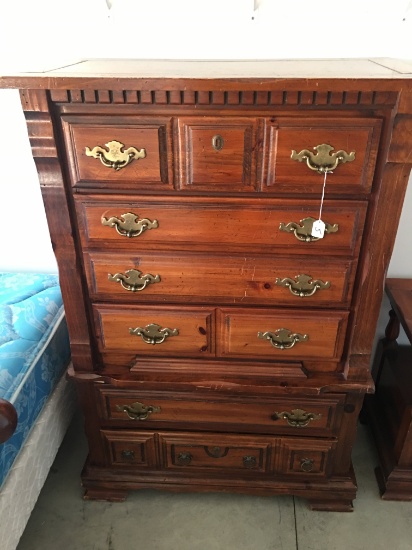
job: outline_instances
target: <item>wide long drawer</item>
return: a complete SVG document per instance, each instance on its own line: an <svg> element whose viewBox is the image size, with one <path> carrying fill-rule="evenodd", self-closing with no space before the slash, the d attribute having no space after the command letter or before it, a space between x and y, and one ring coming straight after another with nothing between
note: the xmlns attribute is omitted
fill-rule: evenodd
<svg viewBox="0 0 412 550"><path fill-rule="evenodd" d="M136 390L128 390L100 387L96 389L102 423L109 426L127 427L131 429L142 428L196 429L222 431L237 431L276 434L331 436L337 432L343 410L344 395L330 395L319 398L301 397L289 398L275 397L258 399L251 397L234 398L216 397L207 398L182 395L176 395L149 393Z"/></svg>
<svg viewBox="0 0 412 550"><path fill-rule="evenodd" d="M99 195L76 195L75 200L82 243L84 247L107 247L137 251L159 249L195 249L200 251L217 250L279 252L286 251L295 254L317 255L321 254L342 255L351 255L358 249L366 211L366 202L356 201L325 201L322 216L328 228L324 238L316 240L310 236L313 220L318 217L320 200L265 199L263 204L261 200L225 198L215 199L197 197L196 201L187 197L151 197L135 196L128 200L118 195L110 197Z"/></svg>
<svg viewBox="0 0 412 550"><path fill-rule="evenodd" d="M99 253L85 254L87 278L91 297L95 300L122 300L130 302L183 302L210 303L291 305L301 307L303 302L310 306L320 305L328 307L349 306L355 274L354 262L346 260L324 260L313 257L289 259L279 257L176 253L153 253L135 255Z"/></svg>

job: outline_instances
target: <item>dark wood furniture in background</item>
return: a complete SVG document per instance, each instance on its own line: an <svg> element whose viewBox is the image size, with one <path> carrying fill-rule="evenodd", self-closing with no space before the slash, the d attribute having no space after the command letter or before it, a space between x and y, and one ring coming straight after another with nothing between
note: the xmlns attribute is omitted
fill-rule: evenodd
<svg viewBox="0 0 412 550"><path fill-rule="evenodd" d="M86 498L124 499L128 490L148 487L178 491L230 491L263 495L290 494L306 497L313 509L351 511L357 488L351 460L358 415L365 393L374 390L370 372L370 356L385 278L412 162L412 65L396 61L150 62L127 60L87 61L45 73L0 77L0 86L19 88L58 264L71 339L75 380L85 416L90 455L82 475ZM324 175L336 163L328 177L322 217L327 224L325 237L317 241L310 236L311 226L319 214ZM35 223L27 212L25 223Z"/></svg>
<svg viewBox="0 0 412 550"><path fill-rule="evenodd" d="M389 320L384 338L380 340L375 354L372 371L376 385L376 393L365 401L365 409L378 450L379 465L375 470L382 498L386 500L412 500L412 346L397 344L401 325L412 344L412 279L386 279L386 290L392 308L389 314Z"/></svg>

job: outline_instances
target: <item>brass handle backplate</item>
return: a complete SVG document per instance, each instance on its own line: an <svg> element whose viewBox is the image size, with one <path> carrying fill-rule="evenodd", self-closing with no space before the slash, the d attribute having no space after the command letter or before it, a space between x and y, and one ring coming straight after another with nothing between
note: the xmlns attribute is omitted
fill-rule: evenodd
<svg viewBox="0 0 412 550"><path fill-rule="evenodd" d="M133 213L129 212L121 215L120 218L114 216L109 218L103 217L101 219L101 223L105 226L114 227L119 235L131 238L139 236L145 231L149 229L153 229L158 227L158 221L154 220L152 221L146 218L139 219L139 216Z"/></svg>
<svg viewBox="0 0 412 550"><path fill-rule="evenodd" d="M212 145L215 150L218 151L222 150L224 146L224 140L222 136L220 135L215 135L212 139Z"/></svg>
<svg viewBox="0 0 412 550"><path fill-rule="evenodd" d="M122 458L126 460L134 460L135 456L135 454L133 450L123 450L121 453Z"/></svg>
<svg viewBox="0 0 412 550"><path fill-rule="evenodd" d="M151 274L142 275L141 271L134 269L132 269L125 272L125 274L121 273L112 274L108 274L108 280L110 281L119 282L124 289L128 291L134 292L138 292L143 290L150 284L157 283L161 281L160 276L158 274L154 276Z"/></svg>
<svg viewBox="0 0 412 550"><path fill-rule="evenodd" d="M244 467L249 469L256 468L257 466L257 460L255 456L244 456L243 459L243 465Z"/></svg>
<svg viewBox="0 0 412 550"><path fill-rule="evenodd" d="M346 153L343 149L333 153L334 147L328 144L322 144L314 147L315 153L306 149L303 150L298 153L294 150L292 150L291 159L301 162L306 161L307 166L312 170L322 173L330 173L341 163L351 162L355 160L355 152Z"/></svg>
<svg viewBox="0 0 412 550"><path fill-rule="evenodd" d="M106 150L100 146L95 146L92 150L88 147L85 148L85 152L86 156L95 158L100 160L104 166L112 168L117 171L131 163L135 159L142 159L146 157L146 149L141 149L139 150L134 147L130 147L124 150L125 145L119 141L113 140L105 144L108 150Z"/></svg>
<svg viewBox="0 0 412 550"><path fill-rule="evenodd" d="M184 466L189 465L192 460L193 457L192 457L191 453L187 452L183 452L178 454L176 461L179 465L183 465Z"/></svg>
<svg viewBox="0 0 412 550"><path fill-rule="evenodd" d="M142 421L147 419L151 414L161 412L161 409L162 408L150 405L146 405L140 402L136 402L130 405L117 405L115 410L125 412L130 419Z"/></svg>
<svg viewBox="0 0 412 550"><path fill-rule="evenodd" d="M257 336L259 339L268 340L274 348L281 349L281 350L293 348L297 342L306 342L310 337L306 334L292 333L289 329L281 328L273 332L258 332Z"/></svg>
<svg viewBox="0 0 412 550"><path fill-rule="evenodd" d="M322 415L320 414L307 412L304 410L298 408L290 411L275 412L272 416L272 420L276 421L282 419L287 421L290 426L300 428L305 427L314 420L319 420Z"/></svg>
<svg viewBox="0 0 412 550"><path fill-rule="evenodd" d="M317 291L317 290L330 288L331 283L328 281L324 282L320 280L313 280L311 276L305 274L301 274L296 276L294 280L290 278L283 278L285 279L276 278L275 285L285 287L295 296L300 297L309 297L314 295Z"/></svg>
<svg viewBox="0 0 412 550"><path fill-rule="evenodd" d="M314 464L314 460L312 459L307 458L303 458L300 463L300 468L305 472L310 472L313 470Z"/></svg>
<svg viewBox="0 0 412 550"><path fill-rule="evenodd" d="M164 342L167 338L171 336L175 336L179 335L179 330L177 329L161 328L159 324L152 323L143 328L142 327L130 328L129 331L131 335L140 336L145 343L153 345L160 344Z"/></svg>
<svg viewBox="0 0 412 550"><path fill-rule="evenodd" d="M313 237L311 234L314 221L317 221L312 217L308 217L301 220L299 224L295 222L286 223L281 222L279 228L282 232L293 233L296 238L300 241L307 242L318 241L320 237ZM336 233L339 227L338 224L330 224L325 222L325 234Z"/></svg>

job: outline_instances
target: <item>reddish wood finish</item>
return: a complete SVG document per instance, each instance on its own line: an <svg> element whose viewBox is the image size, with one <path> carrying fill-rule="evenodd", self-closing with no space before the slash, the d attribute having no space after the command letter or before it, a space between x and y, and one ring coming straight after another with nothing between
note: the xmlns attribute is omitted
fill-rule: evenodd
<svg viewBox="0 0 412 550"><path fill-rule="evenodd" d="M178 62L115 60L83 62L47 73L0 77L0 87L19 87L58 263L72 345L74 370L89 443L89 457L82 476L87 498L123 499L128 490L148 487L178 491L224 491L305 496L313 509L350 511L357 487L350 461L357 419L365 392L371 391L370 356L388 266L411 165L412 65L388 60L220 62ZM280 230L280 225L318 217L323 176L290 158L292 150L310 149L324 143L355 154L355 161L339 165L327 179L323 219L339 228L318 242L303 242ZM85 147L102 146L112 139L147 151L147 157L116 171L85 155ZM294 277L302 273L331 281L331 287L306 298L292 296L288 290L274 285L275 278ZM121 216L127 212L156 221L158 226L130 239L101 224L102 217ZM161 281L133 294L108 279L108 274L133 268L161 276ZM180 331L160 345L147 345L128 331L139 324L157 323ZM279 406L321 414L304 429L269 420L269 411ZM310 336L289 350L278 350L256 334L281 328ZM163 409L145 421L122 419L116 407L148 399Z"/></svg>
<svg viewBox="0 0 412 550"><path fill-rule="evenodd" d="M412 383L412 346L400 346L396 341L399 335L399 324L403 327L412 345L412 279L386 279L386 289L392 308L385 336L378 344L373 365L373 371L376 382L376 395L365 400L365 412L369 420L378 449L379 465L375 470L382 498L386 500L412 500Z"/></svg>
<svg viewBox="0 0 412 550"><path fill-rule="evenodd" d="M18 419L16 410L12 404L6 400L0 398L0 444L8 440L13 434L17 426Z"/></svg>

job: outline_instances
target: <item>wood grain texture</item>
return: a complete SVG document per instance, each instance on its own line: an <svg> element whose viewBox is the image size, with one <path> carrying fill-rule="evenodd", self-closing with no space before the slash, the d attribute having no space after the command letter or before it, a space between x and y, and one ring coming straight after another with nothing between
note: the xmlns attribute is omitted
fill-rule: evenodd
<svg viewBox="0 0 412 550"><path fill-rule="evenodd" d="M351 511L357 488L350 458L363 396L373 388L369 362L383 288L412 161L412 67L382 59L345 61L201 62L90 61L42 74L0 76L0 86L19 86L57 258L75 360L72 375L77 383L90 449L89 458L82 476L87 498L125 499L127 490L147 487L183 491L225 491L306 496L313 510ZM322 142L355 154L355 161L340 164L327 179L323 219L338 229L317 242L302 242L280 226L319 215L323 177L290 157L293 150L311 149ZM117 171L105 168L99 160L85 156L85 147L102 146L112 139L147 150L147 156ZM330 281L332 286L304 299L274 284L275 280L303 274ZM134 268L161 278L140 292L128 292L107 276ZM134 238L121 235L101 220L129 214L157 222ZM148 345L128 330L151 322L180 330L161 344ZM284 328L310 337L288 349L277 349L257 334ZM319 415L297 433L289 423L272 419L273 409L302 410ZM143 421L130 419L123 410L137 401L158 406L162 410ZM402 474L397 470L393 491L399 490ZM395 448L401 453L402 435Z"/></svg>

